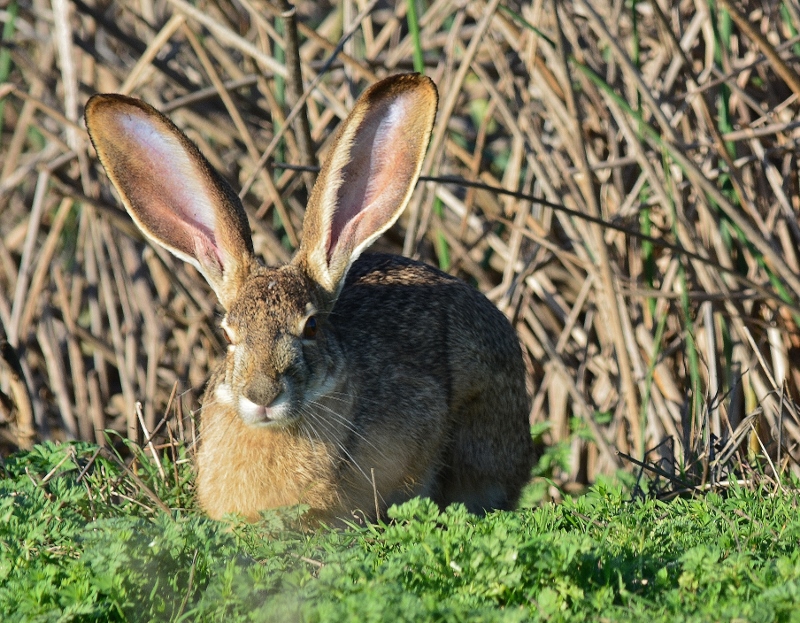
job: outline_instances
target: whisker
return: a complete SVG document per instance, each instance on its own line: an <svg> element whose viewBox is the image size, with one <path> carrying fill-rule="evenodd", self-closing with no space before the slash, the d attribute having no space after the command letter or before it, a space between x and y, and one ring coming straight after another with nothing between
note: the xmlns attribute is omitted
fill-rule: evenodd
<svg viewBox="0 0 800 623"><path fill-rule="evenodd" d="M323 432L328 434L328 440L332 443L348 458L351 463L365 479L368 483L372 484L372 479L366 472L347 448L345 445L329 436L331 423L324 420L324 418L320 418L317 413L310 411L307 415L319 425Z"/></svg>
<svg viewBox="0 0 800 623"><path fill-rule="evenodd" d="M340 423L344 425L347 430L355 435L360 440L373 449L379 454L381 458L387 458L385 452L358 430L354 423L349 420L326 405L316 402L315 406L325 410L332 416L337 419Z"/></svg>

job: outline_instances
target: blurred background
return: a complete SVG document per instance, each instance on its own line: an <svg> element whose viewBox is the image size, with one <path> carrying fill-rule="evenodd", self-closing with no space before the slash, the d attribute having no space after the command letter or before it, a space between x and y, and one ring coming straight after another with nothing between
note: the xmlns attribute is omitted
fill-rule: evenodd
<svg viewBox="0 0 800 623"><path fill-rule="evenodd" d="M195 270L144 241L119 203L91 148L82 118L84 103L94 92L121 92L140 97L170 116L243 196L258 253L270 264L287 261L298 242L307 195L332 132L364 88L385 75L418 70L432 77L440 91L439 112L423 174L408 210L375 247L420 258L468 281L487 295L515 325L525 352L532 396L531 431L548 448L535 471L541 494L555 498L606 476L646 474L651 486L704 486L798 471L800 371L800 242L797 143L800 136L800 2L734 2L730 0L533 0L424 0L319 2L168 0L6 0L0 4L0 442L3 455L47 439L117 444L124 438L161 447L195 442L202 389L225 350L214 294Z"/></svg>

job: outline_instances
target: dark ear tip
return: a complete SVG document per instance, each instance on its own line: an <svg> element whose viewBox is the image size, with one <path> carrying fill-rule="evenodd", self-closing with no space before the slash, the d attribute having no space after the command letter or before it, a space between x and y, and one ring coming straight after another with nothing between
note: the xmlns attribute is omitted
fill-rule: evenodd
<svg viewBox="0 0 800 623"><path fill-rule="evenodd" d="M389 76L375 83L366 91L362 97L366 96L370 99L379 99L386 96L395 95L401 92L418 91L427 91L429 96L433 97L438 103L438 91L436 86L432 79L425 75L418 73L408 73L404 74L397 74Z"/></svg>
<svg viewBox="0 0 800 623"><path fill-rule="evenodd" d="M86 103L84 111L84 117L88 127L89 127L91 118L97 114L98 110L103 108L108 103L108 95L98 93L91 96Z"/></svg>
<svg viewBox="0 0 800 623"><path fill-rule="evenodd" d="M123 102L126 100L131 100L132 98L113 93L96 93L89 98L86 104L85 109L88 113L114 104Z"/></svg>
<svg viewBox="0 0 800 623"><path fill-rule="evenodd" d="M87 102L84 111L84 118L87 129L91 135L94 127L101 123L104 117L113 107L116 98L114 94L102 94L98 93L91 96Z"/></svg>
<svg viewBox="0 0 800 623"><path fill-rule="evenodd" d="M87 107L106 103L113 104L128 104L140 107L149 108L149 105L145 104L141 99L123 94L115 93L96 93L91 95L87 103Z"/></svg>
<svg viewBox="0 0 800 623"><path fill-rule="evenodd" d="M98 93L91 96L87 101L84 112L84 117L87 123L88 128L92 122L92 119L97 118L110 111L120 111L126 109L135 109L147 115L151 115L157 112L154 108L137 98L115 93Z"/></svg>

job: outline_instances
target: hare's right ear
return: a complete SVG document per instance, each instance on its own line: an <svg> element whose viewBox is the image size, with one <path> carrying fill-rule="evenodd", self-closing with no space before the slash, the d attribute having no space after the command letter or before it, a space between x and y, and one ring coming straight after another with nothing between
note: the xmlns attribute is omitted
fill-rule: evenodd
<svg viewBox="0 0 800 623"><path fill-rule="evenodd" d="M223 307L228 308L249 271L254 255L247 217L238 196L200 153L194 144L166 117L140 100L116 94L94 95L87 103L85 117L88 131L99 158L129 213L145 235L199 270L215 291Z"/></svg>
<svg viewBox="0 0 800 623"><path fill-rule="evenodd" d="M295 260L315 282L321 286L331 300L335 299L350 266L365 248L394 223L408 202L419 175L435 117L438 98L435 85L430 79L418 74L406 74L387 78L373 85L361 95L350 114L337 131L330 152L313 189L305 215L301 245Z"/></svg>

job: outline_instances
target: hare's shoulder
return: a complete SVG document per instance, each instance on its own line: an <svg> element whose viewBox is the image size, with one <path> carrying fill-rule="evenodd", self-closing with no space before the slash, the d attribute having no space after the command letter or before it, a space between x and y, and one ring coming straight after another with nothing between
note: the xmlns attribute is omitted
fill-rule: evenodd
<svg viewBox="0 0 800 623"><path fill-rule="evenodd" d="M452 286L470 288L463 281L436 268L422 262L398 255L383 253L365 253L353 264L348 273L344 289L361 286L389 286L396 287L401 291L403 286L414 287L431 287Z"/></svg>
<svg viewBox="0 0 800 623"><path fill-rule="evenodd" d="M381 347L386 347L393 343L401 343L408 349L414 348L420 351L442 347L444 336L440 326L458 309L470 309L473 305L471 298L480 294L464 282L433 267L402 256L378 253L363 254L350 268L345 283L333 308L330 318L333 324L340 330L343 342L358 343L360 348L367 342L374 345L381 341Z"/></svg>
<svg viewBox="0 0 800 623"><path fill-rule="evenodd" d="M479 324L485 323L507 325L506 319L480 291L458 278L427 264L398 255L379 253L369 253L361 256L350 268L344 286L334 307L334 312L356 318L363 314L372 317L384 315L384 321L407 323L414 317L418 326L423 320L444 322L446 317L457 318ZM392 314L393 320L385 316L387 312Z"/></svg>
<svg viewBox="0 0 800 623"><path fill-rule="evenodd" d="M443 350L448 350L452 359L480 358L503 370L508 366L521 369L521 351L516 333L503 313L477 289L458 278L447 274L429 265L401 256L377 253L363 255L351 267L344 287L334 307L331 319L340 330L344 341L353 343L386 341L386 349L402 345L404 352L431 353L440 357Z"/></svg>
<svg viewBox="0 0 800 623"><path fill-rule="evenodd" d="M448 327L455 323L461 332L467 331L479 337L477 347L483 348L487 329L494 340L500 337L507 343L516 345L516 337L505 317L480 291L458 278L443 272L432 266L398 255L376 253L362 255L351 268L333 311L333 319L336 324L358 331L371 331L377 321L384 330L395 327L395 332L415 342L423 343L435 334L443 336L450 332Z"/></svg>

